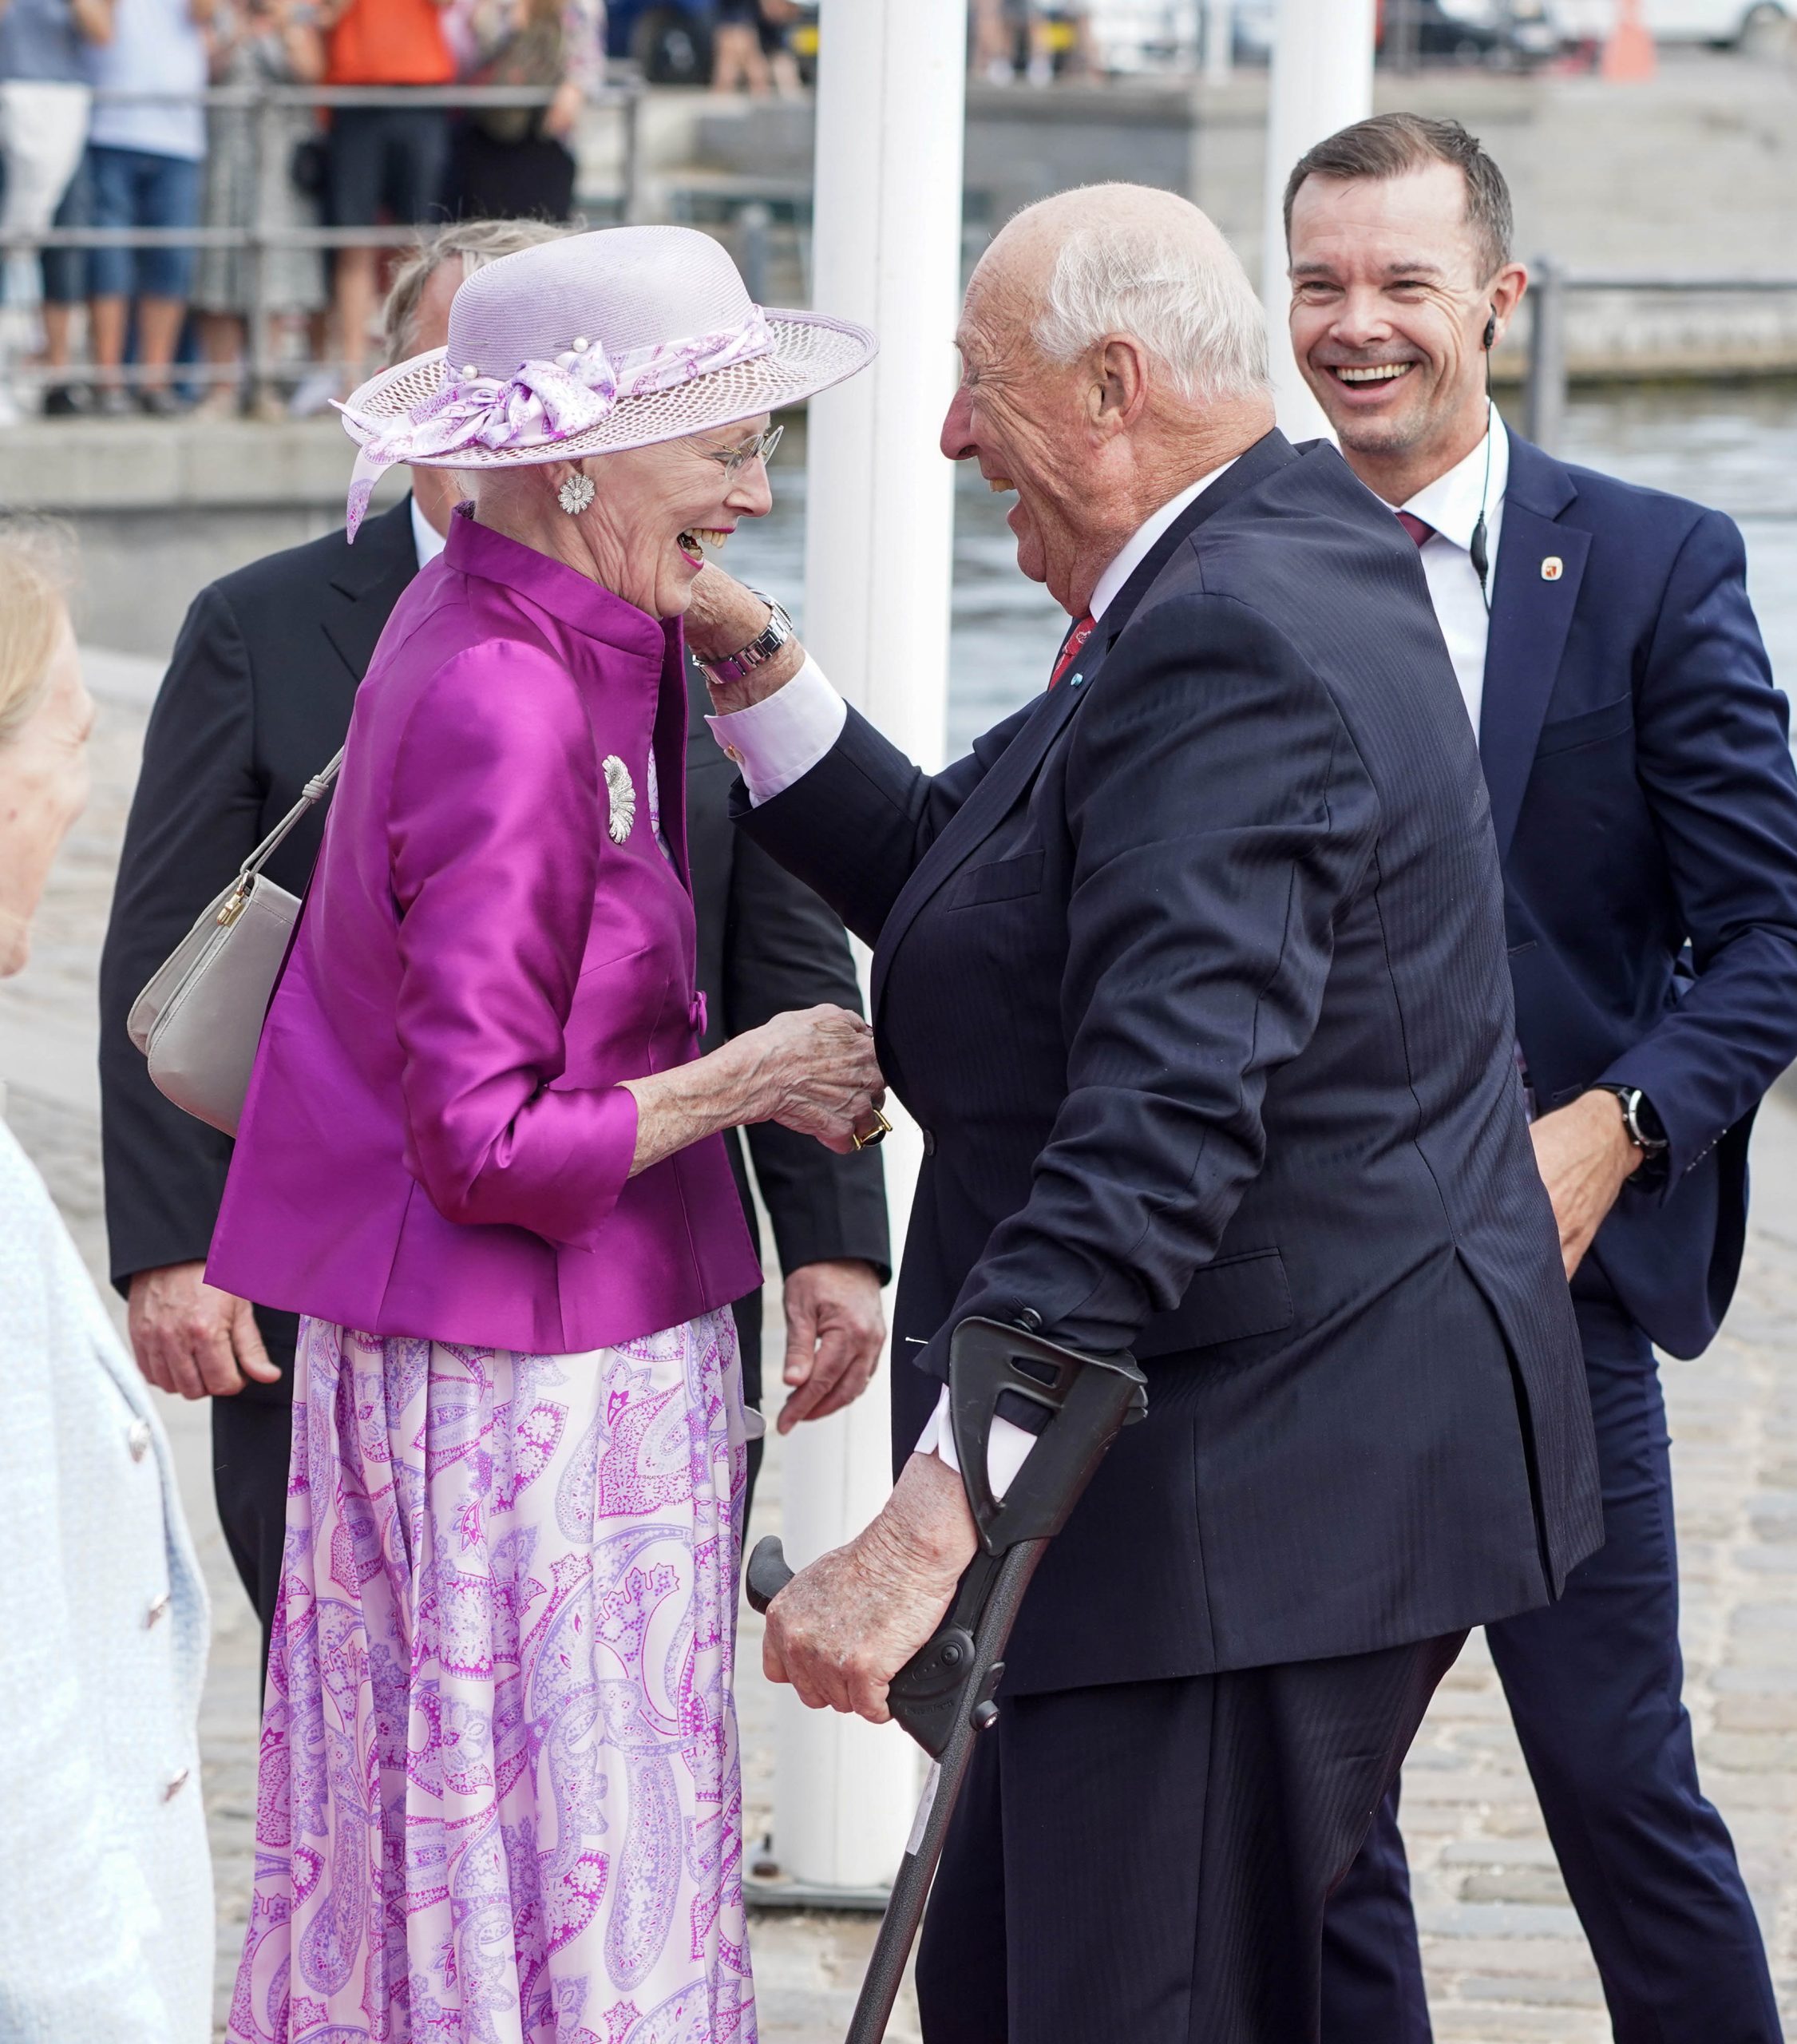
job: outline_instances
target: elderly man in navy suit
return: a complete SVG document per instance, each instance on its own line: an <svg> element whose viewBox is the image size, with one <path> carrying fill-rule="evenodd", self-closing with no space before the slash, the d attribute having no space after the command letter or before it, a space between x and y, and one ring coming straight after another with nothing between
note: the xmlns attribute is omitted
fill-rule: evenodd
<svg viewBox="0 0 1797 2044"><path fill-rule="evenodd" d="M1487 1636L1567 1886L1592 1946L1621 2044L1775 2044L1780 2029L1761 1939L1724 1824L1700 1791L1682 1686L1668 1444L1653 1345L1686 1358L1705 1348L1730 1300L1743 1254L1748 1134L1762 1094L1797 1053L1797 797L1786 719L1746 592L1741 537L1720 513L1561 463L1507 432L1488 398L1487 358L1526 288L1510 251L1510 204L1501 171L1459 124L1390 113L1342 130L1300 161L1286 188L1294 353L1355 470L1414 539L1479 747L1502 869L1518 1052L1582 1340L1603 1480L1605 1546L1573 1572L1561 1602L1490 1626ZM1394 1792L1328 1915L1324 2033L1329 2044L1415 2044L1430 2034Z"/></svg>
<svg viewBox="0 0 1797 2044"><path fill-rule="evenodd" d="M802 1571L770 1606L764 1659L805 1701L883 1718L888 1679L935 1626L975 1539L939 1428L948 1341L968 1317L1024 1318L1084 1351L1134 1350L1150 1379L1146 1420L1124 1432L1045 1556L1010 1642L999 1718L976 1750L932 1894L916 1976L926 2044L1295 2044L1317 2035L1323 1915L1466 1626L1545 1605L1597 1541L1596 1468L1576 1333L1517 1078L1497 860L1476 753L1413 546L1328 445L1296 450L1273 429L1262 315L1235 258L1201 213L1172 195L1115 185L1062 195L1010 222L977 267L958 335L964 370L941 443L1007 493L1022 572L1047 584L1073 624L1043 693L933 777L900 756L790 645L744 675L729 667L766 630L767 607L706 572L692 631L743 775L738 822L874 944L873 1008L883 1071L927 1132L896 1315L897 1486L869 1529Z"/></svg>

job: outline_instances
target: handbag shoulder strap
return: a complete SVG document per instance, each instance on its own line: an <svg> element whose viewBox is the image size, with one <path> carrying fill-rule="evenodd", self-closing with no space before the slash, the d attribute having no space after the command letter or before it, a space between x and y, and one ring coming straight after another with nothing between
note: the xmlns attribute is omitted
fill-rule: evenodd
<svg viewBox="0 0 1797 2044"><path fill-rule="evenodd" d="M327 766L303 785L299 798L243 862L239 870L236 885L216 920L227 926L234 922L248 897L251 885L269 859L309 811L330 793L339 771L346 750L341 747Z"/></svg>
<svg viewBox="0 0 1797 2044"><path fill-rule="evenodd" d="M306 782L298 801L244 862L239 870L240 882L254 877L311 809L331 791L342 765L345 748L341 747L327 766L317 774Z"/></svg>

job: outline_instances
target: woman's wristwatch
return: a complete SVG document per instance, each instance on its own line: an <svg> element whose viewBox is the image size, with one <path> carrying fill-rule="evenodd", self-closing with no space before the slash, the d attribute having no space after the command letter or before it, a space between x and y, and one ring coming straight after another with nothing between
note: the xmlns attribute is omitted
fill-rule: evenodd
<svg viewBox="0 0 1797 2044"><path fill-rule="evenodd" d="M766 663L795 636L794 628L790 616L778 603L758 592L750 592L768 604L771 615L768 624L758 636L730 656L711 660L695 656L703 670L713 682L722 686L736 683Z"/></svg>

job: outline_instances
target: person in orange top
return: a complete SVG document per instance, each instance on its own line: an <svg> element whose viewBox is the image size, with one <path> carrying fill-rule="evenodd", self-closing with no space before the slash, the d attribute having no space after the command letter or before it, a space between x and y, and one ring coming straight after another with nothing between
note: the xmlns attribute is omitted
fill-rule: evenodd
<svg viewBox="0 0 1797 2044"><path fill-rule="evenodd" d="M335 109L331 118L326 192L327 216L333 226L372 226L383 207L394 223L415 226L439 217L449 146L449 117L447 109L401 105ZM453 83L457 69L443 28L448 0L323 0L317 18L327 36L327 85L425 86ZM373 347L372 325L378 294L378 251L370 248L338 250L334 267L333 306L338 358L350 366L346 388L363 380Z"/></svg>

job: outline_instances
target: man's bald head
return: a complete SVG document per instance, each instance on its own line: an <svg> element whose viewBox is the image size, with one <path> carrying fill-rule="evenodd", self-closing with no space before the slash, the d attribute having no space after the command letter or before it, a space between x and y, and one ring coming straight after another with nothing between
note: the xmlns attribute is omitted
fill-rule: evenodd
<svg viewBox="0 0 1797 2044"><path fill-rule="evenodd" d="M1206 215L1185 199L1158 188L1114 183L1078 188L1035 204L1013 216L985 252L969 287L969 311L978 300L999 302L1011 317L1027 317L1035 343L1050 361L1069 365L1109 335L1134 335L1169 374L1178 395L1205 405L1266 395L1269 373L1264 314L1233 251Z"/></svg>
<svg viewBox="0 0 1797 2044"><path fill-rule="evenodd" d="M1264 315L1233 252L1205 215L1163 190L1115 183L1073 190L1025 209L992 242L970 281L957 337L963 374L944 424L940 446L950 459L976 461L993 490L1017 496L1008 517L1023 572L1046 584L1075 617L1085 608L1102 569L1146 519L1191 484L1256 442L1273 425Z"/></svg>

